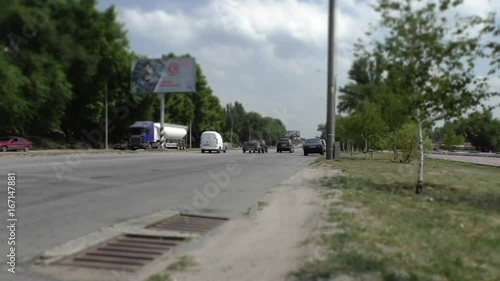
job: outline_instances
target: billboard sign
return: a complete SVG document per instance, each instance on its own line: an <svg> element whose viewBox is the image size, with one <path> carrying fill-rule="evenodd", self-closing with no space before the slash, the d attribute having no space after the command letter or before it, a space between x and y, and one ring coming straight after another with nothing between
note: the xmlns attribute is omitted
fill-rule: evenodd
<svg viewBox="0 0 500 281"><path fill-rule="evenodd" d="M287 137L290 138L300 138L300 131L287 131Z"/></svg>
<svg viewBox="0 0 500 281"><path fill-rule="evenodd" d="M170 58L168 59L138 59L132 63L131 84L131 92L135 94L140 93L158 93L191 92L195 92L196 78L196 64L194 58Z"/></svg>

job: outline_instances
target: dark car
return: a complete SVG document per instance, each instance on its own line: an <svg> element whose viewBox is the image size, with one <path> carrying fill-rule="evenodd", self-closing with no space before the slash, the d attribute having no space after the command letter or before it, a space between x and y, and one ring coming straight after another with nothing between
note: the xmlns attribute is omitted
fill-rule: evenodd
<svg viewBox="0 0 500 281"><path fill-rule="evenodd" d="M308 139L304 142L303 146L304 156L306 156L310 153L319 153L320 155L324 155L326 148L326 147L323 140L318 138L314 138L312 139Z"/></svg>
<svg viewBox="0 0 500 281"><path fill-rule="evenodd" d="M27 153L32 147L32 142L24 138L20 137L9 136L11 137L6 137L0 138L0 148L2 152L12 151L23 150Z"/></svg>
<svg viewBox="0 0 500 281"><path fill-rule="evenodd" d="M295 148L291 140L287 138L284 138L280 139L277 145L277 151L278 153L282 153L282 151L289 151L290 153L294 153L294 150Z"/></svg>
<svg viewBox="0 0 500 281"><path fill-rule="evenodd" d="M243 150L243 153L250 152L256 153L257 152L262 153L262 149L261 145L259 141L246 141L248 142L244 142L242 150Z"/></svg>
<svg viewBox="0 0 500 281"><path fill-rule="evenodd" d="M268 146L265 141L266 140L260 140L261 149L263 153L268 153Z"/></svg>
<svg viewBox="0 0 500 281"><path fill-rule="evenodd" d="M127 150L129 146L128 147L128 142L126 140L122 140L120 141L114 145L114 149L119 150Z"/></svg>

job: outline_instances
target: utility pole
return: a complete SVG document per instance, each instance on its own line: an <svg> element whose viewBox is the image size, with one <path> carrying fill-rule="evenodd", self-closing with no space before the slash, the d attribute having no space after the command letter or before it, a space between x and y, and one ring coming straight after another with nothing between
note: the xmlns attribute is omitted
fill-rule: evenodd
<svg viewBox="0 0 500 281"><path fill-rule="evenodd" d="M335 0L329 0L329 12L328 35L328 50L327 93L327 112L326 131L327 137L326 144L326 159L331 160L334 158L335 126L335 120L336 116L335 112L336 102L334 80L334 71L335 39Z"/></svg>
<svg viewBox="0 0 500 281"><path fill-rule="evenodd" d="M105 149L108 150L108 130L109 126L108 121L108 81L106 77L105 84Z"/></svg>
<svg viewBox="0 0 500 281"><path fill-rule="evenodd" d="M233 119L232 108L231 103L228 107L231 120L231 130L230 139L231 147L233 147Z"/></svg>
<svg viewBox="0 0 500 281"><path fill-rule="evenodd" d="M192 121L190 121L189 132L189 148L192 149Z"/></svg>
<svg viewBox="0 0 500 281"><path fill-rule="evenodd" d="M231 134L230 139L231 147L233 147L233 120L231 116Z"/></svg>

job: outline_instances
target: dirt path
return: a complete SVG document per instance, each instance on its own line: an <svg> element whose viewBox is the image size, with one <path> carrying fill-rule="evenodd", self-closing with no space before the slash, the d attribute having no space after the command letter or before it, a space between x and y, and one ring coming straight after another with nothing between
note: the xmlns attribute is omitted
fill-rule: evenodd
<svg viewBox="0 0 500 281"><path fill-rule="evenodd" d="M320 171L307 168L285 182L278 188L272 190L264 197L257 210L230 221L224 225L218 234L210 238L198 249L188 254L193 257L197 265L185 272L179 272L172 274L172 280L179 281L197 280L202 281L220 281L224 280L255 281L270 281L285 280L289 273L299 268L305 260L314 254L314 245L310 243L313 232L318 226L321 220L321 213L325 211L320 194L313 188L314 183L310 181L333 171Z"/></svg>

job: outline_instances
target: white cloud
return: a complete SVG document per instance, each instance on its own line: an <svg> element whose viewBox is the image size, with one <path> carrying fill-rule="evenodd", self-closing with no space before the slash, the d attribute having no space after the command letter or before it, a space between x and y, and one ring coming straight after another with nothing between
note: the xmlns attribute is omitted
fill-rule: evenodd
<svg viewBox="0 0 500 281"><path fill-rule="evenodd" d="M276 105L284 106L288 114L288 128L301 130L304 136L315 136L317 124L326 121L326 76L327 60L327 27L328 13L327 0L309 1L287 0L213 0L176 4L169 2L169 8L159 9L134 8L118 5L121 19L129 31L132 47L136 52L154 57L171 52L179 54L189 53L194 56L202 68L215 95L219 97L222 103L241 101L248 111L252 110L268 116L279 118L276 114ZM347 73L352 62L353 43L368 30L368 24L375 21L377 15L370 6L375 0L338 1L336 19L336 70L340 87L347 83ZM499 1L477 0L466 0L465 6L461 8L479 13L484 13L494 7L500 10Z"/></svg>
<svg viewBox="0 0 500 281"><path fill-rule="evenodd" d="M160 42L168 41L168 45L176 45L181 46L193 39L195 31L193 28L190 17L179 11L175 13L170 14L164 11L157 10L149 12L137 9L123 9L123 18L130 32L136 34L143 36L145 39Z"/></svg>

